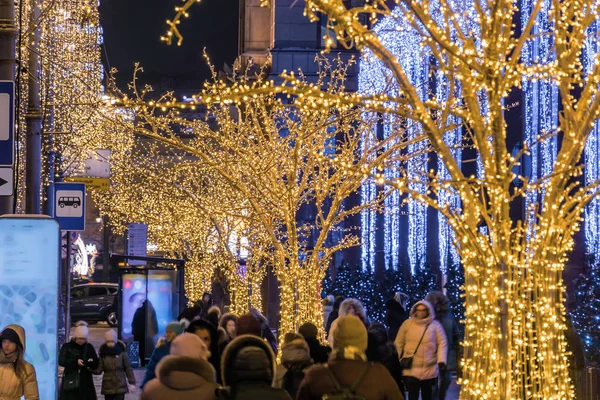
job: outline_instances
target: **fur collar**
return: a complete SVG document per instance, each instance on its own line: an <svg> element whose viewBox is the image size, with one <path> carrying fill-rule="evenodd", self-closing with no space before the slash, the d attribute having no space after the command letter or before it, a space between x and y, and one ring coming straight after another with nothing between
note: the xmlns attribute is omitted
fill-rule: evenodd
<svg viewBox="0 0 600 400"><path fill-rule="evenodd" d="M106 345L106 343L102 344L99 349L99 355L102 356L115 355L119 355L126 351L126 346L123 342L119 340L114 347L111 348Z"/></svg>
<svg viewBox="0 0 600 400"><path fill-rule="evenodd" d="M156 368L156 374L160 381L164 383L165 380L168 380L169 375L175 372L189 372L200 376L207 381L212 383L216 382L216 374L214 369L208 361L192 357L168 355L163 358L158 364Z"/></svg>

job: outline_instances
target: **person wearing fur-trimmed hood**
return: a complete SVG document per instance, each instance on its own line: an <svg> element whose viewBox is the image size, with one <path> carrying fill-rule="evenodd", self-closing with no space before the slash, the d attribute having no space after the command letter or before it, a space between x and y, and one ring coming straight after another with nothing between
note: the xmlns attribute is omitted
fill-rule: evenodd
<svg viewBox="0 0 600 400"><path fill-rule="evenodd" d="M164 357L157 366L156 371L157 377L146 383L140 400L162 400L166 399L189 400L216 400L216 393L217 388L215 370L207 360L210 355L210 351L202 340L194 334L184 333L175 338L170 347L170 355Z"/></svg>
<svg viewBox="0 0 600 400"><path fill-rule="evenodd" d="M13 400L20 400L22 396L27 400L39 400L39 394L35 368L24 359L25 345L25 331L23 327L13 324L3 328L0 338L0 342L2 346L0 353L0 399Z"/></svg>
<svg viewBox="0 0 600 400"><path fill-rule="evenodd" d="M440 369L445 370L447 362L447 341L443 326L439 321L435 320L435 311L432 304L423 300L414 304L410 311L410 318L403 323L396 338L395 343L400 358L412 357L412 364L410 368L403 370L403 379L409 394L409 400L418 400L420 392L423 400L432 400L433 388L436 384Z"/></svg>
<svg viewBox="0 0 600 400"><path fill-rule="evenodd" d="M226 347L221 359L221 375L224 388L219 390L219 400L292 400L285 390L273 387L276 367L275 356L269 344L259 337L252 335L240 335Z"/></svg>
<svg viewBox="0 0 600 400"><path fill-rule="evenodd" d="M364 324L366 329L368 330L370 323L368 318L364 307L361 301L357 299L353 298L346 298L341 304L339 310L339 317L349 315L353 315L359 318ZM336 319L331 325L329 333L327 340L330 346L333 348L332 339L333 333L337 326Z"/></svg>
<svg viewBox="0 0 600 400"><path fill-rule="evenodd" d="M104 335L105 341L99 349L99 367L92 372L96 375L103 374L101 392L104 396L106 400L124 400L125 393L133 391L135 383L135 378L129 357L126 351L126 346L123 342L118 340L117 333L111 329L106 331Z"/></svg>

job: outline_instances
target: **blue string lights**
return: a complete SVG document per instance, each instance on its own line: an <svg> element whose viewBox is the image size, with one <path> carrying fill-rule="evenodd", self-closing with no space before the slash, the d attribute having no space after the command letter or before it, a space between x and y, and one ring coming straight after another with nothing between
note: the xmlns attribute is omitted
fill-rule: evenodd
<svg viewBox="0 0 600 400"><path fill-rule="evenodd" d="M407 24L403 23L402 12L398 7L392 14L378 22L373 31L393 54L397 57L411 82L418 90L422 99L427 98L429 87L429 49L420 45L421 37ZM414 199L407 199L408 217L408 236L406 244L411 271L414 274L417 267L425 262L427 250L427 207ZM393 81L386 67L368 50L363 53L360 66L359 81L359 93L370 94L386 92L390 94L397 93L397 88L390 85ZM385 214L383 227L385 236L384 247L386 267L394 269L398 267L400 248L400 196L396 194L386 199L384 204ZM424 141L409 145L407 149L408 154L418 154L409 161L407 167L407 176L410 181L409 187L422 193L426 192L425 177L428 159L426 152L419 154L427 145ZM363 236L362 263L363 269L373 269L375 257L375 216L373 211L364 211L362 217ZM363 202L374 198L376 191L373 180L369 180L362 186L361 195ZM422 130L420 125L412 121L407 121L408 139L418 136ZM396 165L384 172L386 178L394 178L398 173L401 165ZM393 134L393 121L384 121L384 136Z"/></svg>
<svg viewBox="0 0 600 400"><path fill-rule="evenodd" d="M585 210L585 236L586 252L591 255L597 263L600 259L600 197L594 197ZM600 179L600 122L596 121L593 128L588 137L584 154L585 160L585 184L588 185L593 183ZM595 56L600 52L600 44L598 40L600 33L600 21L595 21L588 29L585 50L583 56L583 64L586 75L590 73L594 65Z"/></svg>
<svg viewBox="0 0 600 400"><path fill-rule="evenodd" d="M550 135L556 130L558 123L558 90L556 85L546 80L523 79L522 84L524 99L524 116L525 124L524 139L529 148L531 156L531 170L529 178L533 182L551 174L557 153L557 142L556 135ZM522 52L523 61L526 65L543 64L553 61L555 57L554 47L553 28L550 16L552 0L544 0L537 15L532 34L533 38L526 43ZM536 0L521 0L521 25L526 27L536 3ZM536 212L529 207L538 202L540 193L533 190L528 192L526 200L526 209L530 212ZM545 191L542 187L541 196L543 197Z"/></svg>

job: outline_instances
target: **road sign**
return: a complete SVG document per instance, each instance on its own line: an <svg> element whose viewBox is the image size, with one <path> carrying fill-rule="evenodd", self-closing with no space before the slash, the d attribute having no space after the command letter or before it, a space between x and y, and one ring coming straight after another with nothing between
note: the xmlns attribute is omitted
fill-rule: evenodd
<svg viewBox="0 0 600 400"><path fill-rule="evenodd" d="M13 168L6 168L0 167L0 196L13 196Z"/></svg>
<svg viewBox="0 0 600 400"><path fill-rule="evenodd" d="M79 177L67 177L64 181L70 182L74 182L83 183L86 185L86 189L102 191L108 191L110 187L110 182L108 178L101 178Z"/></svg>
<svg viewBox="0 0 600 400"><path fill-rule="evenodd" d="M0 81L0 166L8 166L12 167L14 164L14 150L15 146L14 139L14 113L15 115L14 107L15 89L14 82L10 81Z"/></svg>
<svg viewBox="0 0 600 400"><path fill-rule="evenodd" d="M127 255L136 256L147 256L147 239L148 225L143 223L132 223L128 225L127 248ZM139 265L144 265L147 263L145 261L135 260L129 260L128 264L132 266Z"/></svg>
<svg viewBox="0 0 600 400"><path fill-rule="evenodd" d="M85 199L86 189L85 184L77 183L54 183L54 216L59 222L61 230L72 231L83 231L85 228Z"/></svg>

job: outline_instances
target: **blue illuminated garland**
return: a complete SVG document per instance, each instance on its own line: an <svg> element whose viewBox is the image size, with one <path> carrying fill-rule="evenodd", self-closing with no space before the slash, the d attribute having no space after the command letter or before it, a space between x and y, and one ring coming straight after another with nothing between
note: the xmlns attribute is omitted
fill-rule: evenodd
<svg viewBox="0 0 600 400"><path fill-rule="evenodd" d="M557 140L555 136L539 142L537 137L551 132L555 130L558 124L558 90L555 84L541 80L534 80L527 78L522 81L524 97L525 141L530 149L531 169L529 178L531 182L551 174L557 153ZM555 59L554 47L553 28L551 22L551 0L544 0L536 19L532 34L536 36L527 42L523 48L522 55L523 62L527 65L547 63ZM526 26L535 5L536 0L521 0L521 20L522 26ZM539 201L540 197L536 191L528 191L526 199L526 207ZM545 190L541 190L542 198Z"/></svg>
<svg viewBox="0 0 600 400"><path fill-rule="evenodd" d="M585 210L585 238L586 252L591 255L596 262L600 261L600 232L599 228L600 224L600 197L594 197L592 201L588 204ZM588 185L600 179L600 121L596 121L588 137L584 153L585 161L585 184ZM600 52L600 45L597 38L600 36L600 22L596 21L588 28L583 57L583 64L586 75L590 73L594 65L595 56Z"/></svg>
<svg viewBox="0 0 600 400"><path fill-rule="evenodd" d="M401 10L395 9L393 14L381 20L373 29L387 49L399 60L410 81L417 89L422 99L427 97L429 67L427 50L420 47L420 36L407 25L401 24ZM427 207L414 199L409 199L407 204L408 212L408 236L407 249L412 272L425 261L427 249ZM391 81L389 70L367 49L361 59L359 78L359 92L365 94L381 93L387 90L388 94L397 94L397 87L388 85ZM384 221L384 248L386 267L397 268L399 260L400 244L400 195L396 193L385 200L384 205L385 212ZM362 213L363 230L362 269L373 269L375 257L375 213L369 210ZM415 181L409 184L410 189L425 193L427 189L424 179L427 168L427 153L412 158L406 167L408 180ZM360 188L363 202L374 198L376 191L373 181L369 180ZM409 139L418 136L422 130L421 125L409 120L407 126ZM390 180L398 176L401 165L396 165L383 173ZM412 144L406 149L409 154L418 152L428 145L423 142ZM394 134L393 121L384 121L384 136Z"/></svg>

